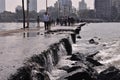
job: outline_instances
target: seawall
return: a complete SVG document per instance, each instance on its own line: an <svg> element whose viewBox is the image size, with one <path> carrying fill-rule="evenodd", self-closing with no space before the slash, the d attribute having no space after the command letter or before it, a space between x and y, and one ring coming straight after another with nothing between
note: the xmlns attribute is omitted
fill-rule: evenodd
<svg viewBox="0 0 120 80"><path fill-rule="evenodd" d="M24 65L18 69L16 73L11 75L10 76L8 80L40 80L38 79L42 80L46 80L45 78L47 78L47 80L50 80L50 79L49 75L59 62L60 60L63 56L72 55L72 48L71 41L71 37L72 37L72 38L72 39L74 43L76 41L73 38L75 38L77 37L73 37L76 33L77 35L81 29L82 28L80 27L85 25L83 24L81 25L74 30L72 30L72 33L73 35L69 36L69 38L63 38L56 43L50 45L47 49L43 51L39 54L34 55L25 61ZM71 30L61 29L63 30L56 30L59 31L68 31L68 32L70 31L71 32ZM48 32L49 33L53 33L54 31L55 30Z"/></svg>

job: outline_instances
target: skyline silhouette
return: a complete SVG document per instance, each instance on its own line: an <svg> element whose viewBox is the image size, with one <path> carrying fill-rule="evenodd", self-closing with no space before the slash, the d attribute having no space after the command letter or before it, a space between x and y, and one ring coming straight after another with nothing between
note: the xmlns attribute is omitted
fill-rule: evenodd
<svg viewBox="0 0 120 80"><path fill-rule="evenodd" d="M16 9L17 5L21 5L22 3L21 4L22 0L12 0L12 3L11 0L6 0L6 10L9 11L15 12L15 7ZM44 2L47 0L38 0L38 4L37 8L38 6L38 11L42 10L40 9L45 9L45 5L42 5L46 3ZM85 0L88 6L86 7L93 9L94 7L94 0ZM82 0L72 0L73 6L78 9L78 2ZM48 0L48 6L53 6L54 4L57 0ZM13 3L14 1L14 5ZM26 2L26 1L25 0L25 2Z"/></svg>

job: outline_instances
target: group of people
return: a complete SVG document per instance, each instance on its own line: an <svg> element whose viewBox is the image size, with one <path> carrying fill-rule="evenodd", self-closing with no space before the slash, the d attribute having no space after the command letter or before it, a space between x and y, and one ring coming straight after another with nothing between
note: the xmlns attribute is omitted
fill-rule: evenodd
<svg viewBox="0 0 120 80"><path fill-rule="evenodd" d="M64 26L62 25L66 26L70 26L74 24L75 23L75 19L73 17L69 17L65 16L66 17L57 18L56 20L52 20L47 12L45 12L45 15L44 13L43 18L45 30L50 30L51 26L50 28L51 24L55 24L56 23L58 25Z"/></svg>
<svg viewBox="0 0 120 80"><path fill-rule="evenodd" d="M56 23L61 25L61 26L65 25L63 26L70 26L74 24L75 23L75 19L72 17L60 17L62 18L57 18Z"/></svg>

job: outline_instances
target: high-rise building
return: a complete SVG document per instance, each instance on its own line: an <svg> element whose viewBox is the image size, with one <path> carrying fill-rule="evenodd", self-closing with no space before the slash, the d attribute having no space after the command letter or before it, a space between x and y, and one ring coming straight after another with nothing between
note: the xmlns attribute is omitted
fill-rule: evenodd
<svg viewBox="0 0 120 80"><path fill-rule="evenodd" d="M111 1L113 0L95 0L95 7L96 17L99 18L110 19L111 17L111 12L112 2Z"/></svg>
<svg viewBox="0 0 120 80"><path fill-rule="evenodd" d="M37 13L37 0L29 0L29 11L36 11Z"/></svg>
<svg viewBox="0 0 120 80"><path fill-rule="evenodd" d="M120 0L112 0L112 6L115 7L116 7L118 13L120 13Z"/></svg>
<svg viewBox="0 0 120 80"><path fill-rule="evenodd" d="M72 14L72 1L70 0L58 0L58 4L61 16L65 15L63 16L69 16L70 14L71 12Z"/></svg>
<svg viewBox="0 0 120 80"><path fill-rule="evenodd" d="M79 2L79 11L82 10L86 10L87 8L87 3L86 5L85 0L83 0Z"/></svg>
<svg viewBox="0 0 120 80"><path fill-rule="evenodd" d="M4 11L5 11L5 0L0 0L0 13Z"/></svg>

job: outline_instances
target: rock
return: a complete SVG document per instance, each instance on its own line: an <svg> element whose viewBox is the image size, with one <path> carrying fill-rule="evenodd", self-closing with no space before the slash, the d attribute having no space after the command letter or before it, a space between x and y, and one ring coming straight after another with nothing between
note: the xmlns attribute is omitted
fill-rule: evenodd
<svg viewBox="0 0 120 80"><path fill-rule="evenodd" d="M66 55L72 55L72 46L69 40L65 38L60 41L61 42L62 42L68 54Z"/></svg>
<svg viewBox="0 0 120 80"><path fill-rule="evenodd" d="M91 39L90 38L89 43L94 44L95 42L95 40L94 39Z"/></svg>
<svg viewBox="0 0 120 80"><path fill-rule="evenodd" d="M74 55L73 53L70 59L71 60L76 61L80 61L85 59L85 56L81 53L75 53Z"/></svg>
<svg viewBox="0 0 120 80"><path fill-rule="evenodd" d="M81 36L77 36L78 39L81 39Z"/></svg>
<svg viewBox="0 0 120 80"><path fill-rule="evenodd" d="M72 67L69 73L65 75L58 79L59 80L97 80L97 76L98 74L96 70L90 67L86 66L88 65L81 66L83 65L79 66L76 66Z"/></svg>
<svg viewBox="0 0 120 80"><path fill-rule="evenodd" d="M75 34L79 34L79 33L81 30L81 28L77 28L75 31Z"/></svg>
<svg viewBox="0 0 120 80"><path fill-rule="evenodd" d="M107 44L103 44L104 48L106 45Z"/></svg>
<svg viewBox="0 0 120 80"><path fill-rule="evenodd" d="M74 66L70 68L66 71L69 73L76 70L81 68L81 66Z"/></svg>
<svg viewBox="0 0 120 80"><path fill-rule="evenodd" d="M64 66L60 68L59 69L67 71L67 70L71 68L68 66Z"/></svg>
<svg viewBox="0 0 120 80"><path fill-rule="evenodd" d="M84 72L78 72L74 74L71 76L65 78L68 80L93 80L89 74L90 73Z"/></svg>
<svg viewBox="0 0 120 80"><path fill-rule="evenodd" d="M98 51L93 54L87 56L87 57L91 57L92 58L100 52Z"/></svg>
<svg viewBox="0 0 120 80"><path fill-rule="evenodd" d="M80 24L79 27L81 27L87 24L88 23L82 23L84 24Z"/></svg>
<svg viewBox="0 0 120 80"><path fill-rule="evenodd" d="M87 57L86 60L92 64L94 66L102 66L104 64L102 64L96 60L95 60L92 58L91 57Z"/></svg>
<svg viewBox="0 0 120 80"><path fill-rule="evenodd" d="M120 80L120 70L116 68L113 66L111 67L110 67L107 69L101 72L98 77L98 80Z"/></svg>
<svg viewBox="0 0 120 80"><path fill-rule="evenodd" d="M89 42L91 44L95 44L97 45L100 44L93 39L90 39Z"/></svg>

